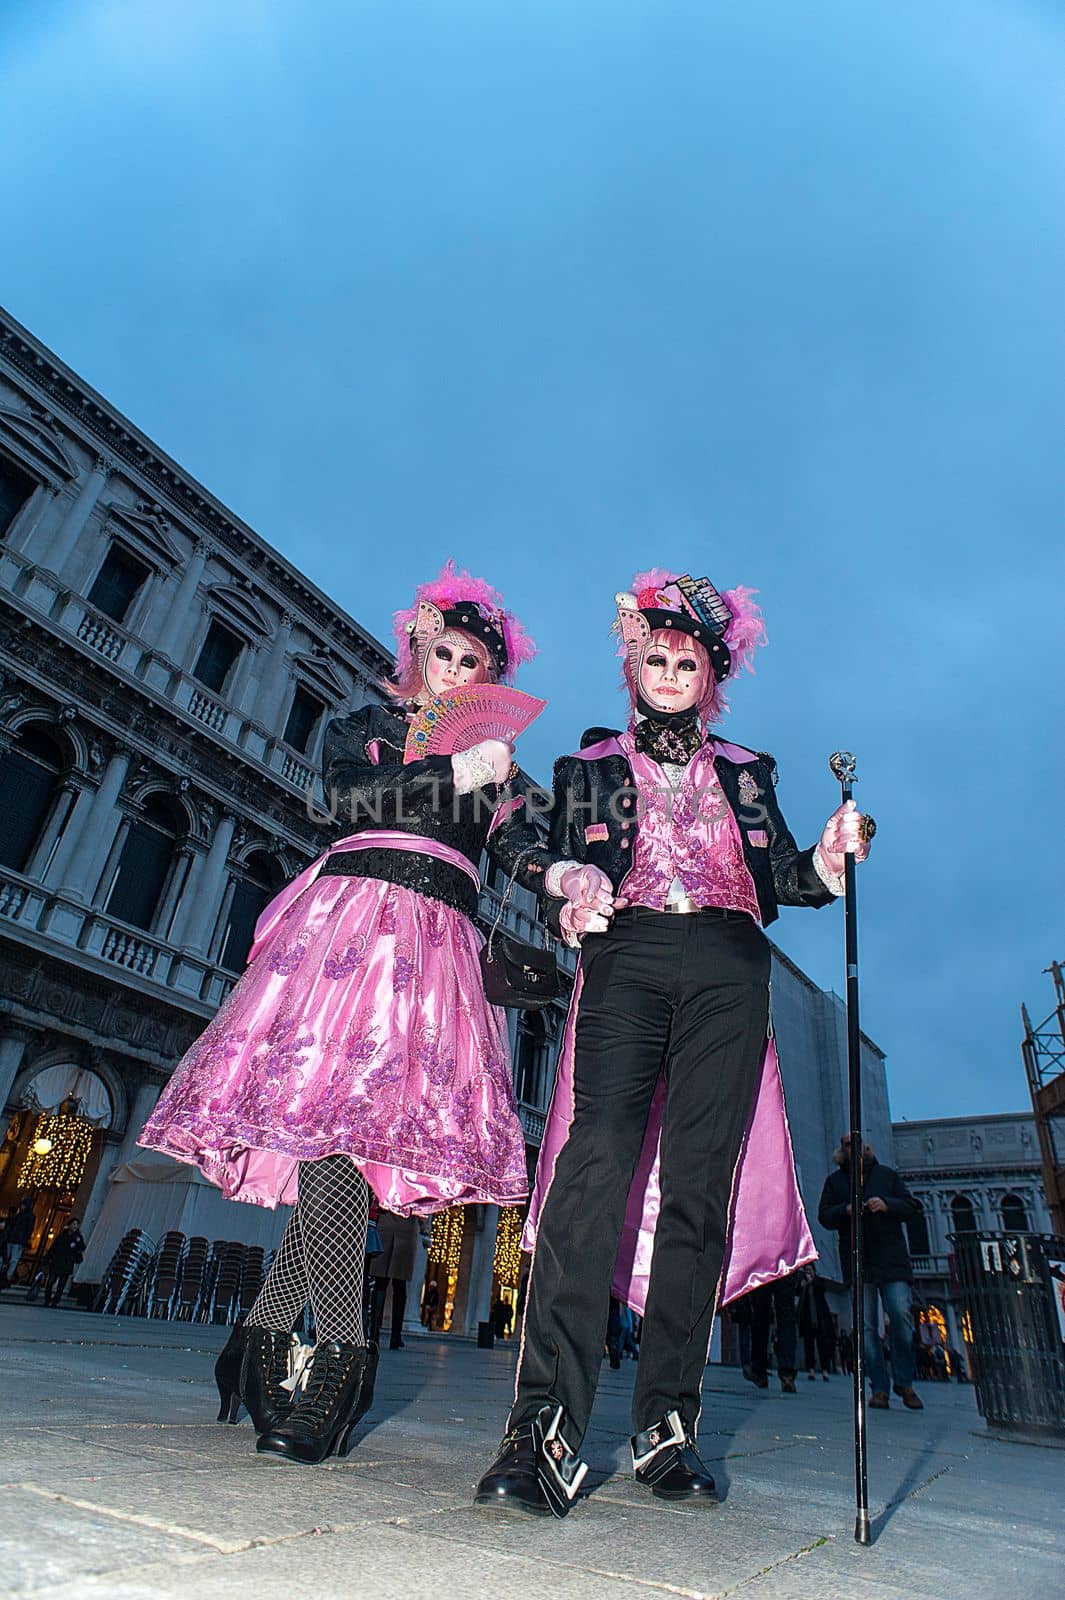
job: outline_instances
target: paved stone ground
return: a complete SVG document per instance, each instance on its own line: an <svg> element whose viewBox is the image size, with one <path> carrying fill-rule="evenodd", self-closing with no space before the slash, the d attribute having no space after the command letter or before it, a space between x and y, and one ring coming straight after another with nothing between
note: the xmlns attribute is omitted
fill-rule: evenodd
<svg viewBox="0 0 1065 1600"><path fill-rule="evenodd" d="M633 1367L605 1371L586 1452L593 1466L592 1493L564 1523L500 1519L470 1507L471 1487L495 1449L507 1407L515 1353L426 1337L382 1358L379 1401L346 1462L309 1470L256 1457L250 1425L217 1426L212 1367L227 1330L27 1307L7 1297L0 1309L4 1409L0 1465L0 1591L37 1600L284 1600L372 1595L375 1600L526 1600L539 1595L634 1600L642 1594L751 1600L1044 1599L1062 1592L1062 1451L987 1439L968 1387L924 1385L925 1412L870 1415L874 1547L853 1544L849 1382L801 1383L798 1397L756 1391L728 1368L708 1371L701 1443L726 1498L717 1510L672 1508L652 1502L633 1484L627 1464L628 1406Z"/></svg>

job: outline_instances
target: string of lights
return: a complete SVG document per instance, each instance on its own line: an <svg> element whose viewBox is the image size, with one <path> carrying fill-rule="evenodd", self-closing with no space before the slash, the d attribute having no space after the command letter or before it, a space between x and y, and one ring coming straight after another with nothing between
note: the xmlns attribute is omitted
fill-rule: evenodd
<svg viewBox="0 0 1065 1600"><path fill-rule="evenodd" d="M465 1208L456 1207L434 1216L428 1253L428 1263L444 1266L450 1273L457 1272L461 1256L463 1235L465 1226Z"/></svg>
<svg viewBox="0 0 1065 1600"><path fill-rule="evenodd" d="M521 1239L523 1228L523 1214L520 1208L508 1207L501 1210L497 1229L493 1269L501 1287L516 1288L519 1281L521 1254Z"/></svg>
<svg viewBox="0 0 1065 1600"><path fill-rule="evenodd" d="M19 1188L32 1190L49 1189L75 1191L80 1185L91 1150L94 1125L82 1117L57 1113L42 1113L38 1120L34 1138L27 1151L18 1174Z"/></svg>

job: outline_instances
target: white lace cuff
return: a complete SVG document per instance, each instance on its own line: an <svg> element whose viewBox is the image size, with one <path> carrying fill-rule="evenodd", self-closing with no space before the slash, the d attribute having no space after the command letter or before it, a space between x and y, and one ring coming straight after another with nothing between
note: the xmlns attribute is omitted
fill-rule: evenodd
<svg viewBox="0 0 1065 1600"><path fill-rule="evenodd" d="M546 870L544 887L547 895L557 898L565 898L564 891L561 886L561 878L565 872L574 867L579 869L582 863L570 860L564 860L554 863Z"/></svg>
<svg viewBox="0 0 1065 1600"><path fill-rule="evenodd" d="M845 879L843 874L837 874L832 871L825 860L819 843L814 848L813 857L813 864L818 876L827 889L836 897L843 897L845 890Z"/></svg>
<svg viewBox="0 0 1065 1600"><path fill-rule="evenodd" d="M466 751L452 754L453 785L456 793L464 795L495 781L495 770L492 764L481 755L476 746Z"/></svg>

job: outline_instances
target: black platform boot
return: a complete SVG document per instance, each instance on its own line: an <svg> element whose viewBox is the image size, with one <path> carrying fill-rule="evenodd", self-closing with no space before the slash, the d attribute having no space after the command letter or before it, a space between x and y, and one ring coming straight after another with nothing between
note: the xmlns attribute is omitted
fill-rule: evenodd
<svg viewBox="0 0 1065 1600"><path fill-rule="evenodd" d="M214 1375L220 1398L220 1409L216 1421L234 1424L238 1421L243 1402L240 1391L241 1369L244 1351L244 1326L242 1322L233 1326L226 1344L216 1361Z"/></svg>
<svg viewBox="0 0 1065 1600"><path fill-rule="evenodd" d="M546 1405L532 1419L518 1424L505 1435L497 1458L478 1484L475 1493L475 1505L501 1511L513 1511L529 1515L564 1517L572 1507L588 1468L566 1442L562 1430L565 1415L561 1407Z"/></svg>
<svg viewBox="0 0 1065 1600"><path fill-rule="evenodd" d="M332 1455L345 1456L352 1446L354 1426L370 1405L363 1392L367 1369L375 1364L364 1346L333 1341L317 1345L306 1376L305 1385L288 1415L275 1426L264 1432L257 1442L257 1451L304 1464L318 1464Z"/></svg>
<svg viewBox="0 0 1065 1600"><path fill-rule="evenodd" d="M287 1378L291 1335L244 1323L244 1350L240 1376L240 1397L248 1410L257 1433L269 1432L288 1415L293 1405L292 1393L283 1386Z"/></svg>
<svg viewBox="0 0 1065 1600"><path fill-rule="evenodd" d="M696 1500L708 1504L717 1504L716 1486L712 1476L699 1456L693 1438L687 1431L677 1411L672 1409L660 1422L630 1438L636 1481L648 1487L656 1497L671 1501Z"/></svg>

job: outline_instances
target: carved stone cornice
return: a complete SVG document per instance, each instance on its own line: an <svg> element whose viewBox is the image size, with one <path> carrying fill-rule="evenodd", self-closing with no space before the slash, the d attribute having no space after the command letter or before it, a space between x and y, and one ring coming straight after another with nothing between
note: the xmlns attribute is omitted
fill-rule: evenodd
<svg viewBox="0 0 1065 1600"><path fill-rule="evenodd" d="M173 517L194 537L200 530L241 562L264 575L264 585L292 597L294 610L308 618L318 630L332 633L340 644L371 663L379 675L393 666L391 654L353 620L332 604L250 528L238 520L135 427L9 316L0 312L0 359L30 384L33 391L48 398L52 408L71 418L88 449L96 448L105 460L126 465L135 481L150 486Z"/></svg>
<svg viewBox="0 0 1065 1600"><path fill-rule="evenodd" d="M168 1074L206 1024L208 1008L192 1009L139 993L121 983L120 972L108 983L62 958L59 949L43 958L38 952L0 938L0 986L7 999L8 1023L57 1032L61 1038L75 1038L91 1049L118 1051Z"/></svg>

